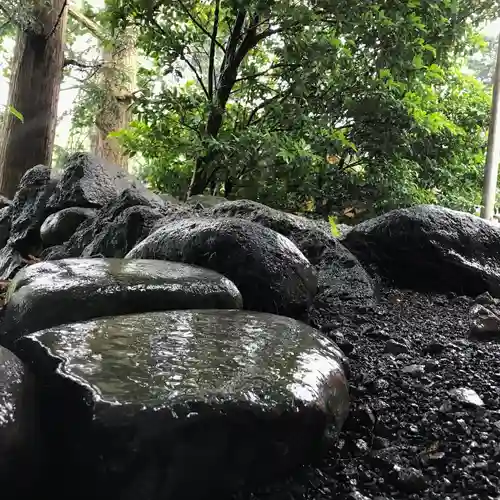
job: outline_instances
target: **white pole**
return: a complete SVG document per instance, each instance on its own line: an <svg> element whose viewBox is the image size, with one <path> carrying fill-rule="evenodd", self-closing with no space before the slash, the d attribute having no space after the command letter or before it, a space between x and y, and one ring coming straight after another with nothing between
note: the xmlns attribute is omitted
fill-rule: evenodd
<svg viewBox="0 0 500 500"><path fill-rule="evenodd" d="M488 145L484 177L483 192L483 198L481 210L481 217L487 220L493 219L496 195L498 172L498 167L500 160L500 34L498 41L497 55L495 71L493 82L493 92L491 116L488 138Z"/></svg>

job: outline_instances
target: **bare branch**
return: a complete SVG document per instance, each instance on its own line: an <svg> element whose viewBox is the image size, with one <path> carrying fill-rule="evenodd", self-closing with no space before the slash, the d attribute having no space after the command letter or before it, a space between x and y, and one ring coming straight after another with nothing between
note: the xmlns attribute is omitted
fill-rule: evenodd
<svg viewBox="0 0 500 500"><path fill-rule="evenodd" d="M84 69L90 69L101 68L103 65L103 63L88 63L76 60L77 59L68 58L64 60L63 67L64 68L68 66L75 66Z"/></svg>
<svg viewBox="0 0 500 500"><path fill-rule="evenodd" d="M252 74L242 77L236 79L234 83L241 81L242 81L261 76L267 75L269 71L274 70L272 69L285 68L287 67L292 68L297 68L301 66L300 64L284 63L279 63L281 64L276 64L271 66L265 70L262 71L257 73Z"/></svg>
<svg viewBox="0 0 500 500"><path fill-rule="evenodd" d="M193 72L195 76L196 79L202 88L208 100L209 99L210 99L208 91L205 85L201 76L196 69L196 68L182 53L180 56L183 61L188 65Z"/></svg>
<svg viewBox="0 0 500 500"><path fill-rule="evenodd" d="M195 18L187 7L183 4L182 0L177 0L182 9L195 25L206 35L211 38L212 42L214 43L223 51L225 50L223 45L215 39L213 39L211 34L210 33L200 22L200 21Z"/></svg>
<svg viewBox="0 0 500 500"><path fill-rule="evenodd" d="M54 25L49 33L45 38L47 40L53 35L57 28L68 5L68 1L64 0L64 2Z"/></svg>

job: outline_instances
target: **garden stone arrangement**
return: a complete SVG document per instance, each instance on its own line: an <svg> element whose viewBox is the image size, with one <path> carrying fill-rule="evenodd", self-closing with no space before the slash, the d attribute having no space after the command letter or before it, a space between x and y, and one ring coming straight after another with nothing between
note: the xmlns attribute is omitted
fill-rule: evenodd
<svg viewBox="0 0 500 500"><path fill-rule="evenodd" d="M147 500L235 498L245 499L496 498L500 493L497 462L500 443L500 396L496 374L500 356L494 340L500 336L500 231L495 226L470 215L430 205L398 210L342 231L342 239L333 237L328 225L249 201L198 197L185 203L148 191L138 180L88 154L71 155L60 177L52 177L49 169L38 165L26 173L13 200L0 199L0 279L10 281L0 319L0 490L3 498L26 499L47 494L52 498ZM457 428L463 429L464 439L457 442Z"/></svg>

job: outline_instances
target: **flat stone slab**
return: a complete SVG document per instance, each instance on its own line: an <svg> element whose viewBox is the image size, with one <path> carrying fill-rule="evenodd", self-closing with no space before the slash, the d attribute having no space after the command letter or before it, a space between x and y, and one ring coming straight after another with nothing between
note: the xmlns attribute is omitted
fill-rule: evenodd
<svg viewBox="0 0 500 500"><path fill-rule="evenodd" d="M327 431L338 431L346 418L349 403L348 388L343 369L343 356L335 344L307 325L286 317L235 310L186 310L111 317L52 328L20 338L15 345L20 357L32 365L45 390L53 393L50 411L54 426L66 448L58 473L75 474L74 481L114 498L169 499L211 499L246 486L273 480L316 455Z"/></svg>
<svg viewBox="0 0 500 500"><path fill-rule="evenodd" d="M208 308L235 309L242 307L242 298L236 286L228 279L213 271L186 264L153 260L96 259L65 259L41 262L27 267L17 274L9 286L3 318L0 326L1 338L8 343L22 335L54 326L106 316L163 310Z"/></svg>

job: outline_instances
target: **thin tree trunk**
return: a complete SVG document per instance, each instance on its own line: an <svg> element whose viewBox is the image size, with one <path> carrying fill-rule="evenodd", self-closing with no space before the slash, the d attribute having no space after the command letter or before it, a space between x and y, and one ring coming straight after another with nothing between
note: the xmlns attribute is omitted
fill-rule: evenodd
<svg viewBox="0 0 500 500"><path fill-rule="evenodd" d="M133 93L136 89L137 57L135 32L130 29L120 35L111 48L103 46L103 61L100 111L96 119L96 126L93 134L92 149L96 155L127 170L128 164L128 159L116 138L110 137L110 133L127 127L131 120L131 106Z"/></svg>
<svg viewBox="0 0 500 500"><path fill-rule="evenodd" d="M245 22L247 15L246 10L240 10L237 15L228 41L225 50L225 55L221 65L220 77L217 83L217 88L213 90L214 95L209 95L211 102L211 108L207 120L205 135L210 138L217 138L223 123L226 106L237 78L239 68L244 59L250 51L258 42L271 34L269 30L257 35L258 17L253 18L245 28ZM187 197L202 193L213 179L217 169L212 164L217 157L217 152L212 148L204 156L197 159L188 192ZM219 22L217 17L214 22ZM210 57L215 57L213 52ZM211 62L210 67L214 67Z"/></svg>
<svg viewBox="0 0 500 500"><path fill-rule="evenodd" d="M67 0L52 0L52 6L42 5L36 15L38 21L36 30L28 31L18 31L9 90L8 104L23 115L23 122L7 110L4 118L0 140L0 192L9 198L13 197L21 178L26 171L37 164L43 164L50 166L54 142L57 111L64 58L63 40L66 26Z"/></svg>

